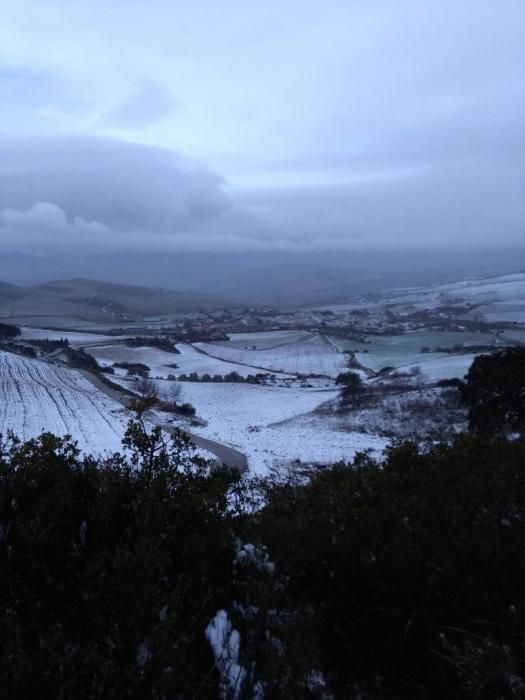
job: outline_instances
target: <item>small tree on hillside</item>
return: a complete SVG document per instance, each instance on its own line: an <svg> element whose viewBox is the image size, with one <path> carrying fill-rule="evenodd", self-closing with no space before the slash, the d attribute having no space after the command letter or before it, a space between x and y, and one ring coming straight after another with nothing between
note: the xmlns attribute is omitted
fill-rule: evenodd
<svg viewBox="0 0 525 700"><path fill-rule="evenodd" d="M169 387L164 394L164 400L170 409L174 409L178 407L181 400L182 394L180 385L174 381Z"/></svg>
<svg viewBox="0 0 525 700"><path fill-rule="evenodd" d="M360 375L354 372L344 372L346 373L339 374L336 380L337 384L342 385L340 396L340 405L341 409L346 409L359 406L364 392L364 385Z"/></svg>
<svg viewBox="0 0 525 700"><path fill-rule="evenodd" d="M21 335L21 329L17 326L12 324L8 324L0 323L0 338L13 338Z"/></svg>
<svg viewBox="0 0 525 700"><path fill-rule="evenodd" d="M157 404L159 400L159 395L154 381L148 378L140 378L135 382L134 387L136 393L138 393L140 398L135 403L135 407L138 412L141 413Z"/></svg>

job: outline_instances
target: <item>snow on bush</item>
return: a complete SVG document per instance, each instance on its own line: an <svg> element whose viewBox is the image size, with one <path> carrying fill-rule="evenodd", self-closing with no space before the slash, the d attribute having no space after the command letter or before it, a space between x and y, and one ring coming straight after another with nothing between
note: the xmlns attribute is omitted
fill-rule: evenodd
<svg viewBox="0 0 525 700"><path fill-rule="evenodd" d="M215 616L206 627L205 634L210 645L215 659L215 663L220 675L220 698L226 698L231 697L236 698L240 697L243 682L247 672L238 662L240 647L240 633L233 628L225 610L219 610Z"/></svg>

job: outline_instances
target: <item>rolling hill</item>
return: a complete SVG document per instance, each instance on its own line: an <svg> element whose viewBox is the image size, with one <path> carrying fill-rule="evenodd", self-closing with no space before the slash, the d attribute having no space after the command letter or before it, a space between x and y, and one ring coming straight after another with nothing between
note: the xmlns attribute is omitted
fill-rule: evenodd
<svg viewBox="0 0 525 700"><path fill-rule="evenodd" d="M9 319L13 322L21 323L44 322L50 325L72 325L76 322L106 323L138 320L151 315L161 315L210 310L226 306L227 302L199 292L182 292L157 288L116 284L85 279L73 279L48 282L30 287L19 287L5 283L0 283L0 319Z"/></svg>

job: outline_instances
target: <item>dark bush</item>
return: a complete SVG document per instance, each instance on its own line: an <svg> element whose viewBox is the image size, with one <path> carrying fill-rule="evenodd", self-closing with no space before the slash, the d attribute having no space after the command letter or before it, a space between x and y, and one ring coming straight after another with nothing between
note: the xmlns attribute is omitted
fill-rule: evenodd
<svg viewBox="0 0 525 700"><path fill-rule="evenodd" d="M0 323L0 338L7 339L13 338L17 337L21 335L21 330L18 326L11 324Z"/></svg>
<svg viewBox="0 0 525 700"><path fill-rule="evenodd" d="M222 684L203 631L219 610L226 610L240 638L238 698L303 698L365 698L369 700L463 700L524 698L525 690L525 441L472 435L429 446L406 442L390 447L383 463L361 453L353 462L314 472L308 481L260 482L256 490L226 469L212 469L193 455L190 443L182 433L167 445L159 429L147 432L140 421L130 423L125 439L126 454L99 460L81 457L71 441L46 434L25 444L0 441L0 635L0 686L4 697L12 699L232 698L234 687Z"/></svg>
<svg viewBox="0 0 525 700"><path fill-rule="evenodd" d="M489 355L481 355L476 357L469 370L465 383L461 388L462 397L469 407L469 425L471 430L486 433L523 432L525 428L525 348L511 348Z"/></svg>

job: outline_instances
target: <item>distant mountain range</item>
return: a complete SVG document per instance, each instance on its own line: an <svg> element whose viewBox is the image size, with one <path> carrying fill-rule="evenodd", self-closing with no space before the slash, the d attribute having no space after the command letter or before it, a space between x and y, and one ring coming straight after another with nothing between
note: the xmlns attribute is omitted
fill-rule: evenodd
<svg viewBox="0 0 525 700"><path fill-rule="evenodd" d="M227 306L229 303L195 292L180 292L158 288L125 285L82 279L73 279L48 282L33 286L22 287L0 282L0 320L11 319L18 323L31 322L36 318L45 318L45 324L51 327L63 325L63 321L67 320L74 325L75 320L96 323L120 323L158 314L174 314L183 312L205 310Z"/></svg>
<svg viewBox="0 0 525 700"><path fill-rule="evenodd" d="M85 305L92 310L99 300L107 298L117 309L118 304L132 313L168 313L175 310L241 305L262 305L292 307L343 302L351 296L390 288L443 283L477 275L494 275L525 270L525 248L517 250L462 250L323 251L304 253L282 252L207 253L203 252L157 253L125 253L118 255L66 258L46 258L17 253L0 253L0 301L35 295L64 302ZM154 288L151 292L131 292L145 287ZM66 283L46 284L54 280L70 280ZM5 283L24 286L22 291Z"/></svg>

